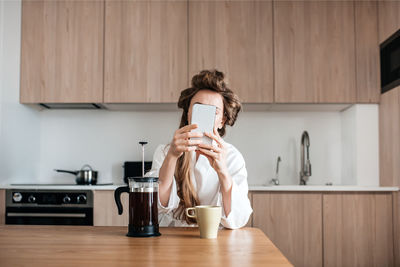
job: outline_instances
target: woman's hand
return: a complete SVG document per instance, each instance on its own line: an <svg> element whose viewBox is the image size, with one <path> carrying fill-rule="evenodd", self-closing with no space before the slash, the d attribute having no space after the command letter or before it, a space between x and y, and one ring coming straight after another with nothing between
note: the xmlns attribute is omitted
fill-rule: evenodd
<svg viewBox="0 0 400 267"><path fill-rule="evenodd" d="M199 153L207 157L213 169L217 172L219 180L221 186L220 190L222 194L224 210L227 217L228 217L231 211L231 193L233 182L231 177L228 171L227 164L227 147L225 143L220 136L216 129L214 129L214 134L210 133L205 133L205 135L211 138L216 141L217 145L218 146L214 146L205 144L199 144Z"/></svg>
<svg viewBox="0 0 400 267"><path fill-rule="evenodd" d="M205 133L205 135L216 141L217 145L218 146L214 146L205 144L199 144L199 153L207 157L212 167L217 173L219 175L228 175L227 162L227 148L224 141L220 136L218 132L215 127L214 133Z"/></svg>
<svg viewBox="0 0 400 267"><path fill-rule="evenodd" d="M168 153L173 157L177 159L178 158L184 153L182 152L187 152L196 150L197 146L198 145L202 143L202 139L196 140L192 140L189 138L198 137L202 137L203 135L202 133L196 132L191 132L191 130L198 128L198 124L190 124L192 125L187 125L175 131L174 136L171 143L170 148Z"/></svg>

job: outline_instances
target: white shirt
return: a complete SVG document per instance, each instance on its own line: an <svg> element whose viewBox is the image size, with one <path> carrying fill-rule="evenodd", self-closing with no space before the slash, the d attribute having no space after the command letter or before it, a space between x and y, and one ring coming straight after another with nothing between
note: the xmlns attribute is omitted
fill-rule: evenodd
<svg viewBox="0 0 400 267"><path fill-rule="evenodd" d="M232 229L240 228L246 225L252 212L252 210L248 196L247 172L244 159L240 152L232 145L225 142L228 150L227 155L227 168L232 178L231 203L231 211L227 218L222 207L221 222L222 226ZM223 207L222 198L218 176L206 157L200 154L196 163L196 153L191 151L192 162L191 175L191 181L196 191L201 205L215 205ZM174 219L173 213L179 204L179 198L177 194L177 184L173 176L173 183L167 207L162 206L158 197L158 211L159 225L164 227L179 226L193 226L188 224L183 220ZM159 177L159 171L168 152L170 145L159 145L156 149L153 157L152 168L145 176L150 177Z"/></svg>

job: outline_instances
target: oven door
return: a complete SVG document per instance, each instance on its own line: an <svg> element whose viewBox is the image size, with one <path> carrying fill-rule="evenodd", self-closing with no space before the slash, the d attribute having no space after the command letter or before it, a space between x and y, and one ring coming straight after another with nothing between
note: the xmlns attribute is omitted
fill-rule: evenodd
<svg viewBox="0 0 400 267"><path fill-rule="evenodd" d="M93 208L65 207L6 207L6 224L14 224L37 225L93 225Z"/></svg>

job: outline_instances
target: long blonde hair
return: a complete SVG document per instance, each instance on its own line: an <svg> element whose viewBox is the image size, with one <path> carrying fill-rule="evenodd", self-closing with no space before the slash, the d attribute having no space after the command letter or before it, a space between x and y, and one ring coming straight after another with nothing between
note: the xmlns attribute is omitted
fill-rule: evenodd
<svg viewBox="0 0 400 267"><path fill-rule="evenodd" d="M219 93L223 99L224 111L223 115L225 120L223 127L217 130L221 137L225 135L226 125L233 126L241 109L241 104L237 95L230 90L224 80L224 75L222 72L215 70L203 70L198 74L193 76L191 83L191 87L186 89L182 90L178 103L178 107L183 109L179 128L188 125L188 113L191 101L191 100L196 93L201 90L210 90ZM190 152L184 152L182 156L178 158L174 173L177 185L177 193L180 199L179 205L173 214L177 218L183 220L190 224L194 223L196 221L186 216L185 209L189 207L193 207L200 204L196 191L194 188L190 178L190 170L191 166Z"/></svg>

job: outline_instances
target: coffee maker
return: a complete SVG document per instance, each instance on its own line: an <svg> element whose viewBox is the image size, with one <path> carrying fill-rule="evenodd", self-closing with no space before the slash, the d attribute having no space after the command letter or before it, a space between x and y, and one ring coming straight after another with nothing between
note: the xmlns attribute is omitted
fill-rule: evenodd
<svg viewBox="0 0 400 267"><path fill-rule="evenodd" d="M123 214L123 209L120 198L121 193L125 192L129 194L129 223L127 236L132 237L145 237L160 236L158 220L158 177L144 177L144 146L148 142L139 142L142 146L142 159L143 165L142 172L142 176L136 177L129 177L128 180L129 186L118 187L115 191L114 195L119 215Z"/></svg>

